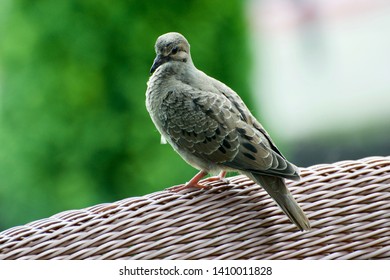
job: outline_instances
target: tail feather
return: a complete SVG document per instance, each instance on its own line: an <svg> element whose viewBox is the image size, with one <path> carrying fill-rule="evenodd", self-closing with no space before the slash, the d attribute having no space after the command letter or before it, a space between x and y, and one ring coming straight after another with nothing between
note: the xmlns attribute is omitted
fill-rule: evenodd
<svg viewBox="0 0 390 280"><path fill-rule="evenodd" d="M302 231L306 230L310 230L310 223L307 217L293 197L290 192L287 188L284 182L284 179L272 176L267 176L256 174L250 173L246 175L262 186L294 224Z"/></svg>

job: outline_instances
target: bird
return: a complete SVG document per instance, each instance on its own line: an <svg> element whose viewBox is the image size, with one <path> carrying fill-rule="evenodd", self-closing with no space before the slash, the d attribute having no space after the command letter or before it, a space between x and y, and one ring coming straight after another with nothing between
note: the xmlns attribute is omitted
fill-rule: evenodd
<svg viewBox="0 0 390 280"><path fill-rule="evenodd" d="M175 32L169 32L158 37L155 44L156 55L151 68L146 93L146 107L155 126L161 135L184 160L199 171L192 179L185 184L176 186L169 190L177 192L190 188L208 188L200 180L209 174L215 174L219 172L218 176L208 177L209 181L223 179L228 171L236 171L248 177L265 189L290 220L302 231L310 230L310 222L286 186L285 179L300 180L299 169L285 158L276 146L268 133L260 123L252 114L239 95L225 84L209 76L195 67L190 52L190 44L182 34Z"/></svg>

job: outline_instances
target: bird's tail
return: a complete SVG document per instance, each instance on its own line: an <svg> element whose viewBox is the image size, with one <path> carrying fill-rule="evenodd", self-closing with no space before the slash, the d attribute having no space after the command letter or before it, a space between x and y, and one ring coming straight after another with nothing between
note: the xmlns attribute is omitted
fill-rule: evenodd
<svg viewBox="0 0 390 280"><path fill-rule="evenodd" d="M262 175L250 173L248 176L263 187L267 192L276 202L283 211L296 226L302 231L310 229L310 223L308 219L303 211L295 200L286 186L283 178Z"/></svg>

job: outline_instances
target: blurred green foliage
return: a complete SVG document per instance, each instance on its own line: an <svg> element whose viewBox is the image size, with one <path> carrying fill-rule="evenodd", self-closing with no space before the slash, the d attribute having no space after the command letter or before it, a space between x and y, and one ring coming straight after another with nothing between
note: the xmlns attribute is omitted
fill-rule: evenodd
<svg viewBox="0 0 390 280"><path fill-rule="evenodd" d="M154 44L157 36L170 31L182 32L191 43L193 60L198 68L223 81L240 93L244 100L248 100L248 78L249 60L246 25L244 15L244 1L205 1L135 1L56 1L2 0L0 7L0 229L45 217L63 210L86 207L91 205L144 194L184 182L192 177L196 171L185 163L168 145L159 145L160 137L153 125L145 108L145 93L150 67L154 58Z"/></svg>

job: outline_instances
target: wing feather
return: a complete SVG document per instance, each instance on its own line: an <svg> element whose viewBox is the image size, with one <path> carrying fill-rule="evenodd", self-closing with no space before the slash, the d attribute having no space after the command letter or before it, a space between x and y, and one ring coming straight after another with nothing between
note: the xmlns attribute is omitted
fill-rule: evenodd
<svg viewBox="0 0 390 280"><path fill-rule="evenodd" d="M296 167L287 161L276 147L267 133L257 120L251 115L249 110L238 96L233 92L229 94L211 92L192 89L179 92L170 92L162 102L160 121L164 130L173 142L182 150L204 160L219 164L227 168L267 175L273 175L286 178L299 179L298 171Z"/></svg>

